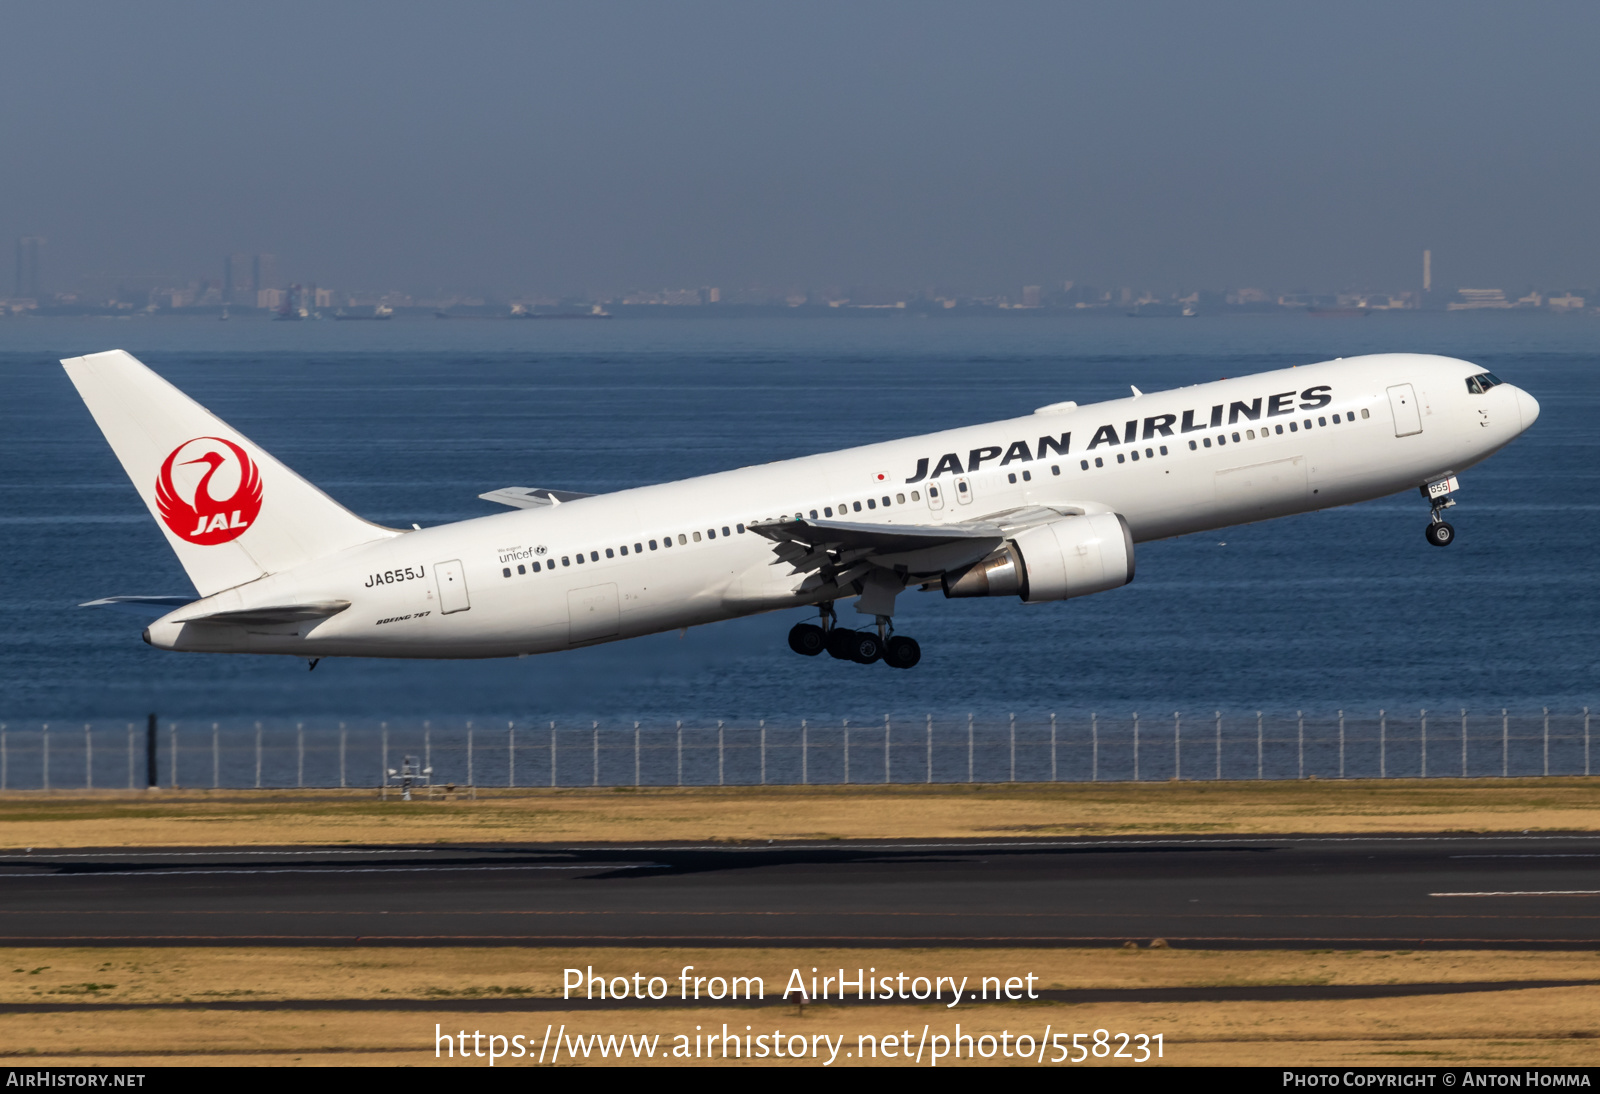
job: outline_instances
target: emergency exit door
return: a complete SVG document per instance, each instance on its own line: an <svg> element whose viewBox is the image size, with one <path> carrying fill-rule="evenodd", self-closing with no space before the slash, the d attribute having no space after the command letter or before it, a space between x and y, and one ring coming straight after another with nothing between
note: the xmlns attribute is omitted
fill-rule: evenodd
<svg viewBox="0 0 1600 1094"><path fill-rule="evenodd" d="M470 602L462 564L458 559L433 564L440 605L440 614L449 614L470 609Z"/></svg>
<svg viewBox="0 0 1600 1094"><path fill-rule="evenodd" d="M1412 384L1400 384L1391 386L1387 389L1395 424L1395 436L1400 437L1421 433L1422 427L1420 411Z"/></svg>

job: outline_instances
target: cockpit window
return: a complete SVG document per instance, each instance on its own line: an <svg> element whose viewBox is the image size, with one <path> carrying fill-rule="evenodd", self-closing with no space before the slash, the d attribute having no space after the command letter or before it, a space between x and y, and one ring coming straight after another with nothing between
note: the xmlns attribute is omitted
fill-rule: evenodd
<svg viewBox="0 0 1600 1094"><path fill-rule="evenodd" d="M1466 379L1467 390L1472 394L1482 394L1491 388L1505 382L1492 374L1486 372Z"/></svg>

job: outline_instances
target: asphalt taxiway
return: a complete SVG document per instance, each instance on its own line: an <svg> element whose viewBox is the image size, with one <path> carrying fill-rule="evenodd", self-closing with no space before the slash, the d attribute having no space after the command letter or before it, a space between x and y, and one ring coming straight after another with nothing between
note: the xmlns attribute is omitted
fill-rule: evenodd
<svg viewBox="0 0 1600 1094"><path fill-rule="evenodd" d="M1166 940L1172 946L1211 948L1595 948L1600 945L1600 837L1592 833L1492 836L1288 836L827 842L818 844L466 845L417 847L85 849L0 852L0 945L97 945L1066 946Z"/></svg>

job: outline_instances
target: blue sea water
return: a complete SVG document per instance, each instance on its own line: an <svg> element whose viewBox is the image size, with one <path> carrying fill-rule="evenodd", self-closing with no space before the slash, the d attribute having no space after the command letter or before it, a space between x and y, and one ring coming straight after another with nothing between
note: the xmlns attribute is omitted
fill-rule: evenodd
<svg viewBox="0 0 1600 1094"><path fill-rule="evenodd" d="M1035 728L1053 710L1080 721L1088 711L1254 711L1496 708L1574 712L1595 698L1600 601L1592 555L1600 534L1600 454L1593 424L1600 399L1600 321L1540 315L1376 315L1357 320L1282 316L1170 320L1062 317L665 318L566 323L412 320L383 323L57 319L0 321L0 649L0 720L139 721L147 710L183 720L404 722L471 716L569 724L777 723L942 719L1022 713ZM126 348L356 512L381 523L429 525L496 511L476 494L509 484L605 491L1014 415L1066 398L1086 402L1341 356L1397 349L1465 356L1534 393L1544 410L1533 430L1462 480L1455 546L1439 551L1423 541L1427 505L1413 493L1357 506L1139 546L1137 581L1117 592L1046 606L906 593L896 627L921 641L924 661L912 672L792 655L784 639L799 610L536 658L464 662L325 661L313 674L298 659L163 653L141 643L135 617L74 606L97 596L192 590L55 359L115 347Z"/></svg>

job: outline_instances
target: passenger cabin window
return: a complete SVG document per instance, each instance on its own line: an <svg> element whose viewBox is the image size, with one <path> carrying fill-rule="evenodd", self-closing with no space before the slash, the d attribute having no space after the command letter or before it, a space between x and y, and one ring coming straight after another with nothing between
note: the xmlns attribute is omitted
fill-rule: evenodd
<svg viewBox="0 0 1600 1094"><path fill-rule="evenodd" d="M1241 438L1239 433L1236 432L1231 435L1231 439L1236 443L1240 442Z"/></svg>
<svg viewBox="0 0 1600 1094"><path fill-rule="evenodd" d="M1052 465L1052 474L1058 477L1061 473L1059 465Z"/></svg>
<svg viewBox="0 0 1600 1094"><path fill-rule="evenodd" d="M1327 421L1325 417L1318 417L1317 422L1319 427L1324 427L1327 425Z"/></svg>
<svg viewBox="0 0 1600 1094"><path fill-rule="evenodd" d="M1104 466L1102 458L1096 457L1094 460L1095 467L1100 468Z"/></svg>
<svg viewBox="0 0 1600 1094"><path fill-rule="evenodd" d="M1245 431L1246 439L1256 439L1256 435L1254 429L1249 429Z"/></svg>
<svg viewBox="0 0 1600 1094"><path fill-rule="evenodd" d="M1340 414L1336 413L1332 415L1332 419L1334 424L1339 424L1341 420Z"/></svg>
<svg viewBox="0 0 1600 1094"><path fill-rule="evenodd" d="M519 564L517 567L517 571L519 575L526 575L526 570L525 565Z"/></svg>
<svg viewBox="0 0 1600 1094"><path fill-rule="evenodd" d="M906 500L904 493L899 493L895 495L897 504L904 504Z"/></svg>
<svg viewBox="0 0 1600 1094"><path fill-rule="evenodd" d="M730 531L727 526L723 526L721 530L723 536L726 537L730 536ZM811 516L815 517L815 511L813 511Z"/></svg>
<svg viewBox="0 0 1600 1094"><path fill-rule="evenodd" d="M534 561L531 565L532 572L537 573L541 572L541 563L538 561Z"/></svg>
<svg viewBox="0 0 1600 1094"><path fill-rule="evenodd" d="M1160 447L1159 451L1162 456L1166 456L1169 454L1168 447L1164 445Z"/></svg>
<svg viewBox="0 0 1600 1094"><path fill-rule="evenodd" d="M867 505L868 509L876 509L876 503L874 499L869 498L867 501Z"/></svg>
<svg viewBox="0 0 1600 1094"><path fill-rule="evenodd" d="M1296 422L1289 422L1289 428L1290 432L1297 432L1298 428Z"/></svg>
<svg viewBox="0 0 1600 1094"><path fill-rule="evenodd" d="M1016 473L1008 473L1008 479L1009 483L1014 484L1018 481Z"/></svg>
<svg viewBox="0 0 1600 1094"><path fill-rule="evenodd" d="M570 560L568 556L563 556L561 560L562 566L566 567L570 565Z"/></svg>
<svg viewBox="0 0 1600 1094"><path fill-rule="evenodd" d="M853 502L853 511L858 512L862 511L862 505L860 501Z"/></svg>
<svg viewBox="0 0 1600 1094"><path fill-rule="evenodd" d="M1203 438L1203 445L1207 448L1212 447L1212 442L1210 438Z"/></svg>
<svg viewBox="0 0 1600 1094"><path fill-rule="evenodd" d="M817 519L818 515L818 510L813 509L809 511L811 519ZM742 531L742 525L741 528Z"/></svg>
<svg viewBox="0 0 1600 1094"><path fill-rule="evenodd" d="M503 577L508 578L511 576L511 572L508 567L503 569Z"/></svg>
<svg viewBox="0 0 1600 1094"><path fill-rule="evenodd" d="M1194 440L1190 440L1188 443L1190 450L1196 450L1198 446Z"/></svg>
<svg viewBox="0 0 1600 1094"><path fill-rule="evenodd" d="M913 490L911 496L913 502L922 500L919 491Z"/></svg>
<svg viewBox="0 0 1600 1094"><path fill-rule="evenodd" d="M823 511L825 516L831 518L833 515L833 511L832 507L825 507Z"/></svg>
<svg viewBox="0 0 1600 1094"><path fill-rule="evenodd" d="M746 530L745 525L741 523L735 525L736 531L740 534L744 534ZM815 510L811 515L815 516Z"/></svg>
<svg viewBox="0 0 1600 1094"><path fill-rule="evenodd" d="M658 549L658 540L652 539L648 541L650 550L654 551Z"/></svg>
<svg viewBox="0 0 1600 1094"><path fill-rule="evenodd" d="M1366 408L1362 408L1360 413L1362 419L1370 419L1370 411Z"/></svg>
<svg viewBox="0 0 1600 1094"><path fill-rule="evenodd" d="M696 531L692 534L693 542L702 542L702 536L700 532ZM680 538L681 541L681 535Z"/></svg>
<svg viewBox="0 0 1600 1094"><path fill-rule="evenodd" d="M598 551L590 551L590 561L598 561L599 557ZM608 557L610 557L610 553L608 548Z"/></svg>
<svg viewBox="0 0 1600 1094"><path fill-rule="evenodd" d="M582 553L578 553L574 556L578 565L582 565L585 561L584 555Z"/></svg>
<svg viewBox="0 0 1600 1094"><path fill-rule="evenodd" d="M616 557L612 548L605 548L605 554L608 559Z"/></svg>
<svg viewBox="0 0 1600 1094"><path fill-rule="evenodd" d="M1284 433L1284 428L1282 424L1275 425L1275 432L1280 435Z"/></svg>
<svg viewBox="0 0 1600 1094"><path fill-rule="evenodd" d="M1080 460L1080 466L1082 470L1088 470L1089 464L1087 460Z"/></svg>

